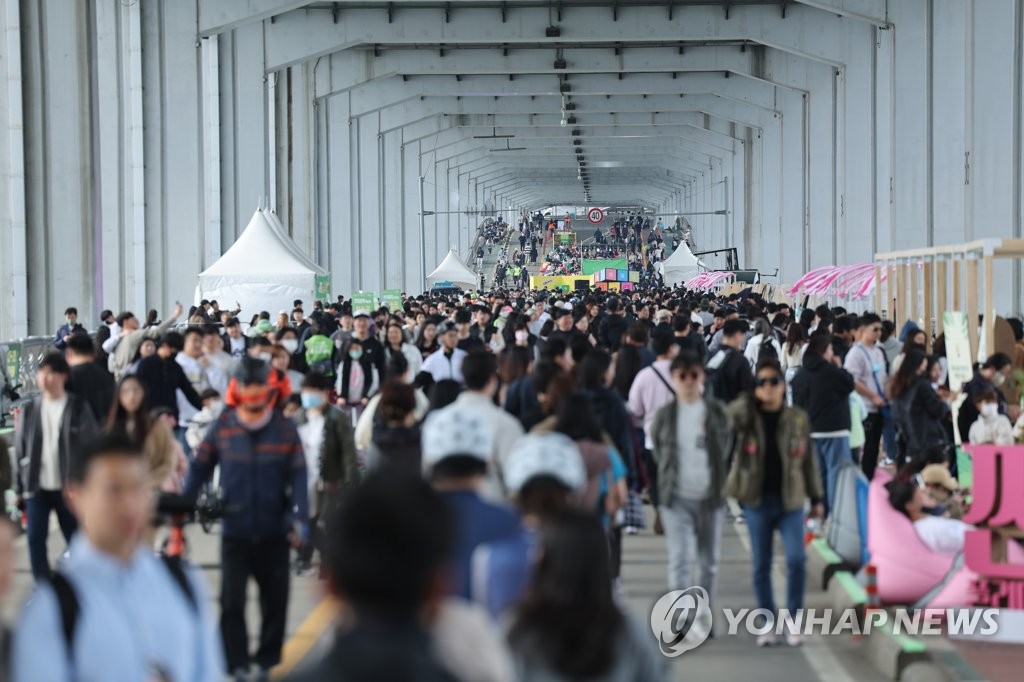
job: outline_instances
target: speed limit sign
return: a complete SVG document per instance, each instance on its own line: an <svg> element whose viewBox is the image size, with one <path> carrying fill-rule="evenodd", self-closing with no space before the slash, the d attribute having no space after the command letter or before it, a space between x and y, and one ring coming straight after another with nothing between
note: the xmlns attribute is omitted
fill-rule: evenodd
<svg viewBox="0 0 1024 682"><path fill-rule="evenodd" d="M599 208L590 208L587 215L589 221L593 224L598 224L602 222L604 217L603 211Z"/></svg>

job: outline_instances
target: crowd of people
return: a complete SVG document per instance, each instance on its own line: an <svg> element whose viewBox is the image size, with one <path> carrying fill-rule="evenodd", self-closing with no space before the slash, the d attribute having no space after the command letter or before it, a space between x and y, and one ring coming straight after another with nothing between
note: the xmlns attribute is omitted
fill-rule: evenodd
<svg viewBox="0 0 1024 682"><path fill-rule="evenodd" d="M786 607L800 608L805 592L804 523L808 517L828 519L839 468L855 462L870 479L880 465L895 469L892 503L914 521L924 541L949 550L964 529L946 524L962 503L946 483L956 472L947 380L942 338L930 339L910 322L900 330L871 312L858 315L827 306L799 311L748 292L723 299L677 289L651 288L622 296L600 292L577 295L501 288L481 294L404 296L401 309L354 310L350 301L316 302L308 316L301 300L272 320L269 310L256 314L244 331L236 313L204 300L179 326L180 306L164 322L104 311L94 339L70 309L38 371L39 394L23 406L15 435L16 492L25 507L32 572L41 586L14 628L13 679L137 679L145 669L171 679L214 680L225 670L239 679L262 679L281 658L291 572L322 577L345 605L334 647L319 668L297 679L333 679L342 671L376 670L376 679L664 679L664 661L623 606L620 574L623 538L645 526L644 501L652 505L654 529L666 537L669 589L702 585L714 601L727 497L740 502L750 536L753 596L759 608L777 609L771 583L773 535L778 529L787 561ZM153 500L169 493L191 500L214 488L232 514L223 519L219 637L215 637L199 574L154 554ZM1010 442L1021 393L1012 372L1024 359L1024 326L1015 323L1019 353L991 355L964 389L969 396L958 429L971 442ZM261 628L255 653L246 634L245 595L251 577L260 591ZM71 553L55 570L46 552L50 516L55 513ZM84 626L69 632L64 616L70 593ZM921 497L940 488L950 492L940 506ZM52 655L53 641L67 640L67 655ZM757 644L776 644L769 632Z"/></svg>

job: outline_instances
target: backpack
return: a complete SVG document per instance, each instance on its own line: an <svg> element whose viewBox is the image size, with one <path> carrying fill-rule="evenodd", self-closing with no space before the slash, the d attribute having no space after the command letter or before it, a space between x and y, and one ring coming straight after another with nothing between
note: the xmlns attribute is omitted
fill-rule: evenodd
<svg viewBox="0 0 1024 682"><path fill-rule="evenodd" d="M73 659L73 647L75 630L80 609L80 605L74 587L68 578L59 571L55 571L51 577L50 582L58 602L62 628L62 632L68 657ZM190 584L180 557L160 555L162 562L187 599L194 613L198 616L199 610L197 599Z"/></svg>
<svg viewBox="0 0 1024 682"><path fill-rule="evenodd" d="M778 362L780 359L774 343L774 336L764 336L760 345L754 369L763 362L768 361L773 361Z"/></svg>
<svg viewBox="0 0 1024 682"><path fill-rule="evenodd" d="M729 393L729 388L726 383L726 373L722 370L729 358L731 353L736 353L735 348L723 347L716 352L708 361L705 368L704 396L724 401Z"/></svg>

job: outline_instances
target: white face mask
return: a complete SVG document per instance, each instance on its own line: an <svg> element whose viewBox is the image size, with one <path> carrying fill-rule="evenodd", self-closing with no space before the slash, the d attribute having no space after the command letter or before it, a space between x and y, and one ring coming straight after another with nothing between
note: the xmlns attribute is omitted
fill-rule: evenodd
<svg viewBox="0 0 1024 682"><path fill-rule="evenodd" d="M289 338L281 340L281 345L290 353L295 353L298 348L298 340Z"/></svg>
<svg viewBox="0 0 1024 682"><path fill-rule="evenodd" d="M993 381L994 385L998 387L1004 385L1006 378L1002 373L997 372L993 377Z"/></svg>
<svg viewBox="0 0 1024 682"><path fill-rule="evenodd" d="M258 357L266 363L269 365L273 357L271 353L260 353Z"/></svg>
<svg viewBox="0 0 1024 682"><path fill-rule="evenodd" d="M986 418L992 418L998 416L998 404L994 403L986 403L981 406L980 413Z"/></svg>
<svg viewBox="0 0 1024 682"><path fill-rule="evenodd" d="M524 330L520 330L515 332L515 339L519 342L523 342L528 341L529 337L529 332Z"/></svg>

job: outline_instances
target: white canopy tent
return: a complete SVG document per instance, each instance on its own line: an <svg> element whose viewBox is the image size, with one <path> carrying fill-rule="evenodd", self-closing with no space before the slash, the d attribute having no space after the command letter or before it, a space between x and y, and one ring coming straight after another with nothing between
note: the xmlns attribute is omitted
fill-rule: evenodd
<svg viewBox="0 0 1024 682"><path fill-rule="evenodd" d="M452 248L448 253L439 266L427 276L426 282L429 287L441 282L449 282L470 289L475 289L479 283L479 276L462 263Z"/></svg>
<svg viewBox="0 0 1024 682"><path fill-rule="evenodd" d="M195 295L196 305L203 299L218 300L226 310L236 302L241 304L246 316L264 310L272 312L279 309L290 309L293 301L299 298L310 305L317 297L318 286L330 278L327 272L303 254L287 235L276 215L265 209L257 209L245 229L230 248L212 265L199 275Z"/></svg>
<svg viewBox="0 0 1024 682"><path fill-rule="evenodd" d="M702 270L706 270L706 265L693 255L685 241L681 241L675 251L664 261L658 265L658 271L662 276L666 286L674 286L682 283L698 275Z"/></svg>

